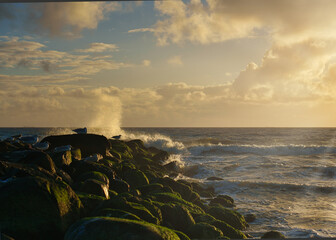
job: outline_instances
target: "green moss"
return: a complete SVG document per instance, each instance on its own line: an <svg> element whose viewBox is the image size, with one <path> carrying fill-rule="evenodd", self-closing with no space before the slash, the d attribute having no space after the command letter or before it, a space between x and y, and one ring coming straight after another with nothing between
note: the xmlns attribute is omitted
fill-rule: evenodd
<svg viewBox="0 0 336 240"><path fill-rule="evenodd" d="M104 209L102 209L94 213L92 216L97 216L114 217L119 218L132 220L136 220L141 221L141 219L137 216L136 215L129 212L118 209L106 208Z"/></svg>
<svg viewBox="0 0 336 240"><path fill-rule="evenodd" d="M148 185L149 183L149 181L145 174L141 171L136 169L130 169L122 174L122 178L132 187L130 188L136 188L144 185Z"/></svg>
<svg viewBox="0 0 336 240"><path fill-rule="evenodd" d="M190 213L195 214L204 214L204 211L198 206L181 198L179 194L177 193L168 193L164 192L166 193L154 193L148 196L150 198L154 201L156 202L167 203L172 203L180 205L186 207L189 211Z"/></svg>
<svg viewBox="0 0 336 240"><path fill-rule="evenodd" d="M235 211L219 206L214 206L216 207L210 207L207 212L208 213L217 219L223 221L233 227L240 230L244 230L248 225L243 216L239 213Z"/></svg>
<svg viewBox="0 0 336 240"><path fill-rule="evenodd" d="M213 239L218 238L223 236L223 234L219 229L214 226L207 223L198 223L192 226L188 229L189 235L191 238L195 238L202 239L202 238L207 239Z"/></svg>

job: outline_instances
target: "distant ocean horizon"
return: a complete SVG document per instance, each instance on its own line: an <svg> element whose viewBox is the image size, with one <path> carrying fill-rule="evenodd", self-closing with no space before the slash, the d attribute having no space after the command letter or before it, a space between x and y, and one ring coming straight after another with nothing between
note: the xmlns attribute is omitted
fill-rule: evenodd
<svg viewBox="0 0 336 240"><path fill-rule="evenodd" d="M154 146L170 152L170 161L175 161L184 172L191 171L195 174L186 176L181 174L176 178L197 181L213 186L218 194L226 194L231 196L235 199L237 211L243 214L251 213L256 215L257 220L251 224L247 232L255 237L259 237L267 230L277 230L284 233L286 237L306 238L311 237L336 237L336 205L334 200L336 196L336 127L307 128L279 127L254 128L250 127L212 127L208 128L198 127L165 127L122 127L121 129L99 128L88 128L88 133L100 134L110 138L114 135L122 134L122 140L141 139L148 146ZM25 128L1 127L0 132L0 140L17 134L28 135L38 134L40 140L47 135L71 134L73 128ZM211 181L206 179L212 175L223 179L219 181Z"/></svg>

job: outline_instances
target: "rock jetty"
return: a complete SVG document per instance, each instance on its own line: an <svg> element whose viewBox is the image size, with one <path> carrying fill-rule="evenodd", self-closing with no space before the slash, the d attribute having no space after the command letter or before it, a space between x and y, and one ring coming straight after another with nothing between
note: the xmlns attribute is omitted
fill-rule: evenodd
<svg viewBox="0 0 336 240"><path fill-rule="evenodd" d="M33 145L21 142L1 141L0 146L0 229L2 239L14 239L87 240L134 239L170 240L205 239L243 239L247 236L242 232L249 226L243 216L235 210L233 199L228 196L216 196L213 188L197 183L191 183L181 180L176 181L168 176L176 176L176 168L165 164L169 156L168 152L152 147L147 148L141 140L122 141L92 134L75 134L73 135L49 136L40 142L48 142L50 147L46 150L36 149ZM72 146L62 151L53 151L61 146Z"/></svg>

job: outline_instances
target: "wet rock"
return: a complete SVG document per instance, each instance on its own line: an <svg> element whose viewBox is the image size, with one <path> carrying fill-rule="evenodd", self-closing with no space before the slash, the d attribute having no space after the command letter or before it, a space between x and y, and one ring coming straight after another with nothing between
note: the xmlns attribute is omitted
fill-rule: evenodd
<svg viewBox="0 0 336 240"><path fill-rule="evenodd" d="M256 220L256 216L253 214L246 214L244 217L247 223L248 221L248 223L252 222Z"/></svg>
<svg viewBox="0 0 336 240"><path fill-rule="evenodd" d="M72 156L71 151L63 151L59 152L50 152L50 155L54 162L57 167L60 168L64 166L67 166L71 164L72 160Z"/></svg>
<svg viewBox="0 0 336 240"><path fill-rule="evenodd" d="M107 185L109 185L109 180L106 175L100 172L94 171L89 171L91 172L86 172L80 175L77 179L77 181L84 181L89 179L93 179L104 183Z"/></svg>
<svg viewBox="0 0 336 240"><path fill-rule="evenodd" d="M214 206L214 205L218 204L224 207L228 207L230 208L235 207L234 201L230 196L224 195L220 195L210 201L210 206Z"/></svg>
<svg viewBox="0 0 336 240"><path fill-rule="evenodd" d="M48 136L41 141L42 142L46 142L46 141L50 143L50 148L48 149L53 149L60 146L70 145L74 148L80 148L82 157L86 157L94 154L99 153L105 156L107 151L110 149L110 144L106 137L98 135L92 134L73 134L71 135Z"/></svg>
<svg viewBox="0 0 336 240"><path fill-rule="evenodd" d="M18 239L61 239L67 228L80 217L80 212L82 205L78 197L68 185L63 182L57 182L37 177L28 177L24 178L16 178L0 186L0 219L1 231Z"/></svg>
<svg viewBox="0 0 336 240"><path fill-rule="evenodd" d="M271 231L267 232L261 236L261 239L283 239L286 237L283 234L277 231Z"/></svg>
<svg viewBox="0 0 336 240"><path fill-rule="evenodd" d="M64 240L92 240L96 239L103 240L117 239L122 240L130 240L128 239L137 240L149 239L154 240L179 240L179 238L172 230L156 225L148 223L141 221L134 221L125 219L105 217L95 217L93 218L88 218L82 219L70 227L65 236Z"/></svg>
<svg viewBox="0 0 336 240"><path fill-rule="evenodd" d="M75 180L78 179L79 176L85 173L94 171L95 172L100 172L106 175L108 178L110 182L114 179L115 179L115 172L110 168L102 164L92 162L78 161L73 161L70 166L74 171L75 172L71 173L71 177Z"/></svg>
<svg viewBox="0 0 336 240"><path fill-rule="evenodd" d="M150 184L139 187L138 188L143 195L145 195L156 192L164 192L163 187L163 185L162 184L154 183L155 184Z"/></svg>

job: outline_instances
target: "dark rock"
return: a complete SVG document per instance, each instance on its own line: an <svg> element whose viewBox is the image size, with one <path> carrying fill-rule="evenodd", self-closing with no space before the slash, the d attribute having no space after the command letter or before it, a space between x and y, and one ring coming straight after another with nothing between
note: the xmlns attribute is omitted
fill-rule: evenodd
<svg viewBox="0 0 336 240"><path fill-rule="evenodd" d="M94 171L96 172L100 172L106 175L108 178L110 182L114 179L115 179L115 172L110 168L102 164L92 162L78 161L73 161L70 166L74 171L71 176L75 181L80 175L81 175L85 173Z"/></svg>
<svg viewBox="0 0 336 240"><path fill-rule="evenodd" d="M177 161L173 161L169 163L162 166L166 169L165 170L173 172L179 172L181 169L179 163Z"/></svg>
<svg viewBox="0 0 336 240"><path fill-rule="evenodd" d="M149 182L146 176L142 171L135 169L130 169L122 174L122 179L126 181L131 187L136 188L145 185L149 184Z"/></svg>
<svg viewBox="0 0 336 240"><path fill-rule="evenodd" d="M76 192L77 195L80 199L84 207L84 215L87 216L91 215L91 214L94 210L106 200L106 197L102 197L97 195L85 193L80 192Z"/></svg>
<svg viewBox="0 0 336 240"><path fill-rule="evenodd" d="M54 162L53 161L49 155L41 151L31 151L29 154L18 162L28 164L33 164L37 166L39 166L53 174L56 173L55 166Z"/></svg>
<svg viewBox="0 0 336 240"><path fill-rule="evenodd" d="M160 207L162 214L163 225L170 228L181 231L185 233L188 228L192 227L195 223L195 222L192 216L189 211L185 207L177 205L171 204L165 204Z"/></svg>
<svg viewBox="0 0 336 240"><path fill-rule="evenodd" d="M77 179L77 181L84 181L90 179L94 179L104 183L107 185L109 185L109 180L106 175L100 172L94 171L89 171L91 172L86 172L80 175Z"/></svg>
<svg viewBox="0 0 336 240"><path fill-rule="evenodd" d="M50 155L54 162L57 167L61 168L61 167L70 165L72 161L72 156L71 151L65 151L63 152L50 152Z"/></svg>
<svg viewBox="0 0 336 240"><path fill-rule="evenodd" d="M61 169L56 169L56 172L58 176L62 178L63 181L67 183L67 184L71 186L73 185L73 181L69 174Z"/></svg>
<svg viewBox="0 0 336 240"><path fill-rule="evenodd" d="M174 230L174 231L178 236L180 240L190 240L190 239L187 235L182 232Z"/></svg>
<svg viewBox="0 0 336 240"><path fill-rule="evenodd" d="M261 239L285 239L285 236L281 233L277 231L271 231L267 232L261 236Z"/></svg>
<svg viewBox="0 0 336 240"><path fill-rule="evenodd" d="M92 179L87 179L89 180L85 180L80 186L78 190L81 192L92 194L99 196L106 197L104 198L109 199L109 194L108 189L109 189L108 185L102 182Z"/></svg>
<svg viewBox="0 0 336 240"><path fill-rule="evenodd" d="M138 188L143 195L146 195L150 193L157 192L164 192L163 190L163 186L162 184L154 183L155 184L150 184L139 187Z"/></svg>
<svg viewBox="0 0 336 240"><path fill-rule="evenodd" d="M103 217L97 217L93 218L88 218L82 219L70 227L65 236L64 240L91 240L95 239L100 240L108 240L112 239L125 240L141 240L145 239L158 240L180 240L178 236L171 230L163 227L141 221L136 221L124 219L117 218Z"/></svg>
<svg viewBox="0 0 336 240"><path fill-rule="evenodd" d="M3 233L0 233L0 239L3 240L15 240L15 239Z"/></svg>
<svg viewBox="0 0 336 240"><path fill-rule="evenodd" d="M192 182L191 184L193 188L193 190L197 192L201 197L205 197L210 198L214 196L215 194L215 189L211 186L207 186L204 184L199 183L195 182Z"/></svg>
<svg viewBox="0 0 336 240"><path fill-rule="evenodd" d="M206 223L201 222L203 223L198 223L194 225L188 229L189 234L188 235L191 239L195 238L200 239L215 239L220 237L223 236L223 233L218 229L214 226Z"/></svg>
<svg viewBox="0 0 336 240"><path fill-rule="evenodd" d="M223 178L212 176L213 177L208 177L207 180L216 181L225 180Z"/></svg>
<svg viewBox="0 0 336 240"><path fill-rule="evenodd" d="M10 151L14 151L19 149L18 147L13 145L10 143L6 141L0 141L0 153L8 152Z"/></svg>
<svg viewBox="0 0 336 240"><path fill-rule="evenodd" d="M94 154L99 153L105 156L107 151L110 149L110 144L106 137L98 135L92 134L73 134L71 135L70 135L49 136L43 139L42 142L46 142L46 141L50 143L50 149L54 149L56 147L68 145L70 145L74 148L80 148L82 157L87 157Z"/></svg>
<svg viewBox="0 0 336 240"><path fill-rule="evenodd" d="M0 161L0 168L1 178L4 179L15 177L22 178L20 177L34 176L38 176L44 178L56 180L58 178L57 175L53 174L46 170L40 167L36 166L29 166L25 164L15 163Z"/></svg>
<svg viewBox="0 0 336 240"><path fill-rule="evenodd" d="M165 151L162 151L162 149L159 153L155 154L152 158L152 160L160 162L163 162L169 159L169 153Z"/></svg>
<svg viewBox="0 0 336 240"><path fill-rule="evenodd" d="M57 182L37 177L27 177L25 178L17 178L7 182L0 187L0 219L1 231L18 239L61 239L67 228L80 217L80 212L82 205L78 197L68 185L63 182Z"/></svg>
<svg viewBox="0 0 336 240"><path fill-rule="evenodd" d="M252 222L256 220L256 216L253 214L246 214L244 217L247 223L248 221L248 223Z"/></svg>
<svg viewBox="0 0 336 240"><path fill-rule="evenodd" d="M234 228L228 224L222 221L216 219L211 221L208 223L214 226L222 231L223 235L231 239L245 239L247 238L245 234L239 230L238 230Z"/></svg>
<svg viewBox="0 0 336 240"><path fill-rule="evenodd" d="M111 190L116 191L118 193L128 192L130 191L130 187L128 183L126 181L119 179L115 179L110 182L110 186L109 186Z"/></svg>
<svg viewBox="0 0 336 240"><path fill-rule="evenodd" d="M119 140L109 140L111 147L110 152L113 156L117 154L120 156L116 156L120 159L124 159L122 160L128 159L132 159L133 157L132 153L133 153L132 149L123 141Z"/></svg>
<svg viewBox="0 0 336 240"><path fill-rule="evenodd" d="M242 215L235 211L218 206L214 206L216 207L210 207L207 212L207 213L211 215L217 219L225 222L236 229L243 230L247 227L248 227L248 223L247 223Z"/></svg>

